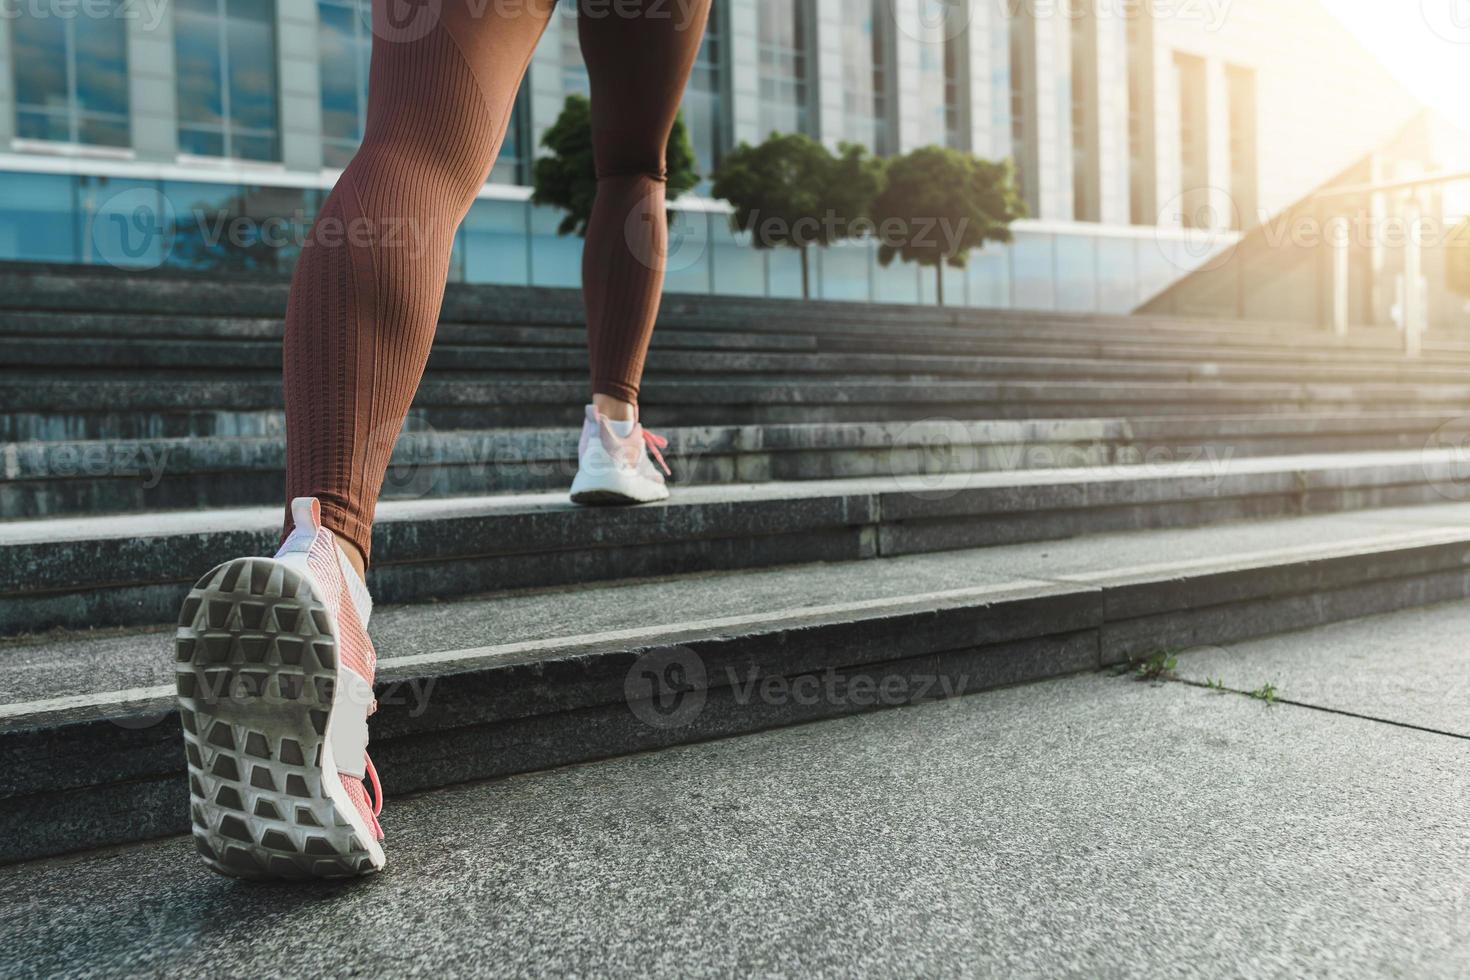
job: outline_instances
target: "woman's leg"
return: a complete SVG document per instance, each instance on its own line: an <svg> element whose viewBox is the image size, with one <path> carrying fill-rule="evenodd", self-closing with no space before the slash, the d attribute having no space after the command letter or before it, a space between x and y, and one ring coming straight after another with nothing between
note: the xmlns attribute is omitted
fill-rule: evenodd
<svg viewBox="0 0 1470 980"><path fill-rule="evenodd" d="M369 103L363 143L323 206L296 267L286 319L284 370L288 452L286 498L317 497L324 526L336 533L351 557L367 562L376 502L395 441L423 374L439 314L454 232L483 184L501 144L517 90L536 43L554 9L554 0L522 0L508 4L452 0L412 7L393 0L374 0ZM407 10L407 22L391 16ZM288 506L285 529L293 526Z"/></svg>
<svg viewBox="0 0 1470 980"><path fill-rule="evenodd" d="M581 0L578 19L579 39L591 82L591 110L598 189L584 248L583 277L594 402L605 415L615 420L632 419L663 284L667 242L664 189L666 144L706 27L711 0Z"/></svg>

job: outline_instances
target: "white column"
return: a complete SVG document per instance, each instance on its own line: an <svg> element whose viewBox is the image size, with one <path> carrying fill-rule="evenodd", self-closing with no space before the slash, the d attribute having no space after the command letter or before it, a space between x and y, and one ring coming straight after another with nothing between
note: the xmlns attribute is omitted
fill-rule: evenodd
<svg viewBox="0 0 1470 980"><path fill-rule="evenodd" d="M313 0L278 0L276 25L279 104L282 161L288 169L314 172L320 170L323 164L318 11Z"/></svg>
<svg viewBox="0 0 1470 980"><path fill-rule="evenodd" d="M1035 69L1027 78L1028 95L1035 94L1027 100L1035 135L1037 175L1036 202L1040 210L1035 216L1045 220L1072 220L1073 214L1070 61L1070 24L1060 4L1037 8L1040 13L1031 19L1034 25L1034 43L1028 51L1034 58Z"/></svg>
<svg viewBox="0 0 1470 980"><path fill-rule="evenodd" d="M814 124L816 137L833 150L845 136L845 110L843 28L844 8L851 0L814 0L813 7L814 32L812 73L814 88L813 92Z"/></svg>
<svg viewBox="0 0 1470 980"><path fill-rule="evenodd" d="M127 40L129 107L132 147L137 158L143 160L173 161L178 154L177 111L177 87L172 4L138 4L135 9L138 15L127 20ZM2 125L8 125L13 114L6 111ZM4 75L8 83L10 72Z"/></svg>
<svg viewBox="0 0 1470 980"><path fill-rule="evenodd" d="M1205 68L1207 156L1209 195L1209 212L1212 216L1211 230L1229 230L1238 218L1244 221L1245 216L1239 214L1239 204L1231 194L1232 183L1230 145L1231 140L1230 123L1229 88L1225 62L1218 58L1207 58Z"/></svg>
<svg viewBox="0 0 1470 980"><path fill-rule="evenodd" d="M768 134L760 132L759 29L756 4L750 0L740 0L730 3L728 14L729 111L734 142L760 143Z"/></svg>
<svg viewBox="0 0 1470 980"><path fill-rule="evenodd" d="M969 111L970 149L978 155L998 160L1012 156L1009 115L1008 58L1008 22L1005 6L997 0L968 0L956 16L966 19L968 70L966 77Z"/></svg>
<svg viewBox="0 0 1470 980"><path fill-rule="evenodd" d="M11 18L0 16L0 142L0 149L9 150L9 142L15 135L16 98L13 83L14 70L11 58L11 33L10 28Z"/></svg>
<svg viewBox="0 0 1470 980"><path fill-rule="evenodd" d="M1148 211L1159 226L1177 228L1183 227L1183 178L1181 165L1180 112L1178 74L1173 58L1168 52L1155 51L1152 75L1154 86L1153 111L1154 155L1154 207Z"/></svg>
<svg viewBox="0 0 1470 980"><path fill-rule="evenodd" d="M1095 17L1096 59L1095 140L1093 151L1095 155L1101 220L1103 224L1126 225L1130 220L1130 160L1128 106L1128 76L1126 22L1114 14Z"/></svg>
<svg viewBox="0 0 1470 980"><path fill-rule="evenodd" d="M920 6L925 0L892 0L893 22L893 64L892 81L893 105L892 120L895 148L899 153L907 153L927 142L923 118L925 100L922 82L924 71L922 62L924 45L931 43Z"/></svg>
<svg viewBox="0 0 1470 980"><path fill-rule="evenodd" d="M1350 270L1351 240L1350 221L1345 217L1333 220L1330 232L1329 241L1332 259L1332 323L1334 335L1346 338L1349 328Z"/></svg>

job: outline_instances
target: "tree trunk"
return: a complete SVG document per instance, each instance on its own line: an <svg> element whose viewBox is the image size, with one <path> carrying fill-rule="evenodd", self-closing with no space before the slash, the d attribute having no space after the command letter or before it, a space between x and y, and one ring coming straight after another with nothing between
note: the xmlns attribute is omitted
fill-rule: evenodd
<svg viewBox="0 0 1470 980"><path fill-rule="evenodd" d="M800 249L801 265L802 277L803 299L810 299L809 253L809 246L802 245Z"/></svg>
<svg viewBox="0 0 1470 980"><path fill-rule="evenodd" d="M944 264L940 263L936 265L936 278L938 305L942 307L945 303L943 275Z"/></svg>

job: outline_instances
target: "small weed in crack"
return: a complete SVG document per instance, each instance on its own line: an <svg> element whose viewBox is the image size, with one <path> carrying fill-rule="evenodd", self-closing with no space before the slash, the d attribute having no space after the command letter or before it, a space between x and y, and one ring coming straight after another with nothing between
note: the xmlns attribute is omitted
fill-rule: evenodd
<svg viewBox="0 0 1470 980"><path fill-rule="evenodd" d="M1154 682L1173 679L1177 663L1177 656L1169 652L1158 652L1147 658L1132 658L1128 663L1116 666L1113 670L1114 676L1131 675L1140 681Z"/></svg>

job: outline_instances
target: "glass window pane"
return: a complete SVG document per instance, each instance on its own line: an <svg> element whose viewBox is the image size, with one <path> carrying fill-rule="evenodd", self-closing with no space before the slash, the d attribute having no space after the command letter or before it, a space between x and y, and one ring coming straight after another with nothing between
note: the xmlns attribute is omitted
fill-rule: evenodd
<svg viewBox="0 0 1470 980"><path fill-rule="evenodd" d="M78 258L74 214L74 178L64 175L8 173L0 175L0 259L14 260L75 262Z"/></svg>
<svg viewBox="0 0 1470 980"><path fill-rule="evenodd" d="M823 299L862 301L868 301L870 294L869 269L871 244L862 241L840 243L828 248L819 250L820 260L820 288L817 294Z"/></svg>
<svg viewBox="0 0 1470 980"><path fill-rule="evenodd" d="M752 236L748 233L733 231L727 215L712 215L711 236L714 252L713 273L713 291L723 294L760 296L765 294L765 264L764 253L754 248L751 243Z"/></svg>
<svg viewBox="0 0 1470 980"><path fill-rule="evenodd" d="M255 131L255 136L273 136L277 125L276 63L274 37L274 8L270 0L228 0L228 17L226 28L228 52L230 112L232 125L238 129ZM241 151L240 156L256 158L271 158Z"/></svg>
<svg viewBox="0 0 1470 980"><path fill-rule="evenodd" d="M65 141L70 141L70 132L69 117L63 112L33 112L21 110L17 114L17 134L20 138Z"/></svg>
<svg viewBox="0 0 1470 980"><path fill-rule="evenodd" d="M464 281L475 283L490 283L524 285L529 284L527 222L527 203L518 201L481 200L475 202L460 229Z"/></svg>
<svg viewBox="0 0 1470 980"><path fill-rule="evenodd" d="M176 14L175 33L178 110L179 123L222 128L224 111L217 23L215 16L190 12L181 5ZM187 152L209 152L191 148ZM213 152L222 153L222 149Z"/></svg>
<svg viewBox="0 0 1470 980"><path fill-rule="evenodd" d="M556 230L565 213L559 209L544 207L532 207L531 212L531 229L532 285L580 287L582 239L575 235L558 235Z"/></svg>
<svg viewBox="0 0 1470 980"><path fill-rule="evenodd" d="M156 268L163 262L165 245L172 230L167 206L156 182L94 176L77 177L76 218L78 239L84 261L109 264L120 267Z"/></svg>
<svg viewBox="0 0 1470 980"><path fill-rule="evenodd" d="M359 59L363 57L362 49L371 47L366 38L359 36L359 17L351 6L323 2L318 5L320 21L319 46L323 135L328 139L355 143L361 139L362 108L360 101Z"/></svg>
<svg viewBox="0 0 1470 980"><path fill-rule="evenodd" d="M1057 234L1055 238L1057 279L1055 288L1056 310L1087 312L1095 311L1097 306L1096 267L1096 240L1091 236L1072 234Z"/></svg>
<svg viewBox="0 0 1470 980"><path fill-rule="evenodd" d="M709 293L711 288L709 262L709 215L703 211L672 210L669 228L665 280L665 290L670 292Z"/></svg>
<svg viewBox="0 0 1470 980"><path fill-rule="evenodd" d="M67 59L64 21L56 17L20 16L11 25L17 103L22 107L29 108L65 110L68 104Z"/></svg>
<svg viewBox="0 0 1470 980"><path fill-rule="evenodd" d="M126 117L129 108L128 103L126 24L119 2L107 5L111 12L107 16L95 15L79 17L74 20L76 67L77 106L86 112Z"/></svg>

